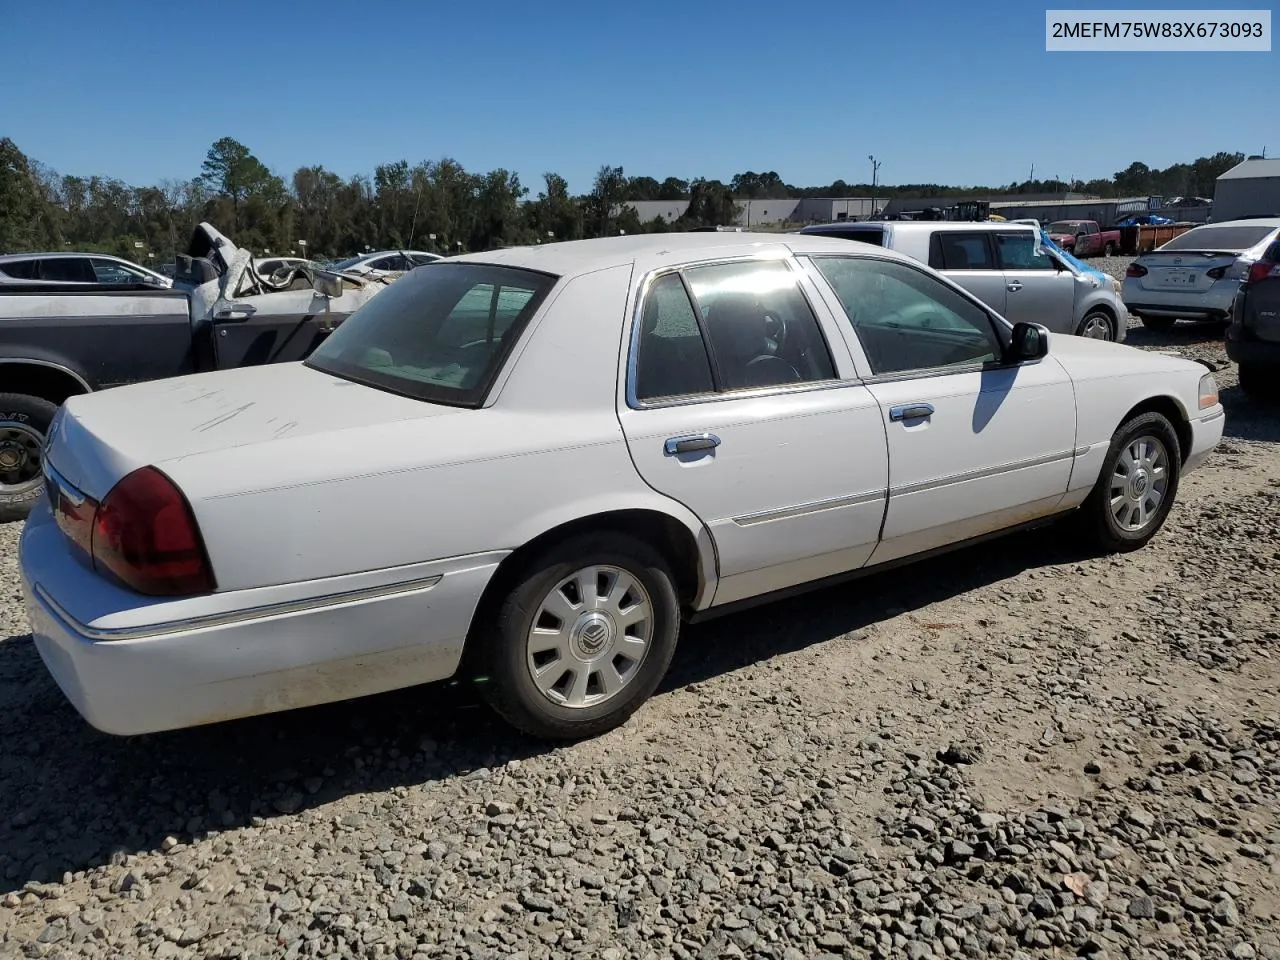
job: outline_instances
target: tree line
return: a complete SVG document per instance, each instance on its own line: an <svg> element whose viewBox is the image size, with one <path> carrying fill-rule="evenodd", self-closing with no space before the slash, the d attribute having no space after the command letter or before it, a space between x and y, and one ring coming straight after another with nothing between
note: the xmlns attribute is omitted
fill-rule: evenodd
<svg viewBox="0 0 1280 960"><path fill-rule="evenodd" d="M870 184L838 180L828 185L797 188L772 171L737 173L728 183L706 178L627 176L622 166L601 166L588 193L574 195L561 175L546 172L535 196L510 169L473 173L451 158L410 164L406 159L379 165L371 174L344 178L320 165L299 168L286 178L271 171L247 146L227 136L211 145L196 177L136 187L112 177L63 175L27 155L8 137L0 139L0 252L70 249L113 253L137 260L166 260L183 249L193 227L205 219L253 252L339 258L370 249L424 249L436 252L476 251L502 246L607 235L675 230L735 222L735 200L798 197L868 197L874 192ZM1136 161L1112 177L1088 181L1028 180L996 188L922 184L876 185L876 198L1058 193L1073 190L1107 197L1150 194L1212 196L1216 176L1245 158L1243 154L1222 152L1159 170ZM659 217L644 223L626 201L689 201L686 213L672 224Z"/></svg>

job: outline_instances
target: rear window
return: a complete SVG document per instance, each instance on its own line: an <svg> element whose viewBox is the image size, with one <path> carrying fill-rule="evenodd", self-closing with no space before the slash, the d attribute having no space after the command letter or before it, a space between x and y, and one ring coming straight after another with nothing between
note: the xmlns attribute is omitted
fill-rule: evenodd
<svg viewBox="0 0 1280 960"><path fill-rule="evenodd" d="M1266 238L1277 229L1273 226L1262 225L1212 226L1195 228L1174 238L1158 249L1162 251L1227 251L1236 253L1249 249Z"/></svg>
<svg viewBox="0 0 1280 960"><path fill-rule="evenodd" d="M416 399L462 406L480 406L522 329L558 278L535 271L483 264L437 263L430 269L409 272L352 314L314 351L306 363L317 370Z"/></svg>
<svg viewBox="0 0 1280 960"><path fill-rule="evenodd" d="M884 246L884 231L878 228L857 230L845 229L834 229L826 230L820 229L804 231L807 235L829 237L840 239L854 240L877 246Z"/></svg>
<svg viewBox="0 0 1280 960"><path fill-rule="evenodd" d="M38 279L38 265L36 260L18 260L12 261L0 262L0 270L8 276L15 279Z"/></svg>

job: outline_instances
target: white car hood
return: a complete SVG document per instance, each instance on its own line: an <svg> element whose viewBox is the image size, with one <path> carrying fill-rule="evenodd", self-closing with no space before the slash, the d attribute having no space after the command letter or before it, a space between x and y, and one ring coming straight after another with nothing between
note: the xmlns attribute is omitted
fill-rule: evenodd
<svg viewBox="0 0 1280 960"><path fill-rule="evenodd" d="M459 412L456 408L423 402L357 384L307 367L300 363L280 363L178 377L131 385L70 398L55 421L48 460L68 482L93 497L101 499L120 478L140 466L165 464L217 451L322 433L363 428L402 420L427 418Z"/></svg>
<svg viewBox="0 0 1280 960"><path fill-rule="evenodd" d="M1195 384L1209 369L1204 365L1171 353L1161 353L1103 340L1068 335L1050 334L1050 355L1061 363L1073 379L1089 379L1166 371L1171 373L1194 374Z"/></svg>

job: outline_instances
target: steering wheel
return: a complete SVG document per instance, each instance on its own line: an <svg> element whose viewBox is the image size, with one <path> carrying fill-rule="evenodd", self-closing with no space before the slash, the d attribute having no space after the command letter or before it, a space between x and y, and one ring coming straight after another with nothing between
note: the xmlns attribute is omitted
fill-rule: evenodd
<svg viewBox="0 0 1280 960"><path fill-rule="evenodd" d="M744 369L750 386L769 386L783 383L800 381L801 376L794 366L777 355L763 354L755 357L746 364Z"/></svg>

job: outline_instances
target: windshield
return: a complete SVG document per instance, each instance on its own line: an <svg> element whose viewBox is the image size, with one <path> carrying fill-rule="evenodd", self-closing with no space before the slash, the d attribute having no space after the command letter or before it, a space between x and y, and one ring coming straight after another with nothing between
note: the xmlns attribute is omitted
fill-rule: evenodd
<svg viewBox="0 0 1280 960"><path fill-rule="evenodd" d="M422 400L479 407L522 329L557 279L553 276L523 269L481 264L439 262L429 270L411 271L358 309L329 336L305 362L313 368L377 388Z"/></svg>
<svg viewBox="0 0 1280 960"><path fill-rule="evenodd" d="M1277 227L1265 225L1257 226L1234 226L1222 225L1197 227L1174 238L1158 249L1162 252L1167 251L1224 251L1237 253L1249 249L1269 236Z"/></svg>
<svg viewBox="0 0 1280 960"><path fill-rule="evenodd" d="M367 255L361 255L341 261L333 265L331 269L334 271L341 271L348 270L362 263L367 257Z"/></svg>
<svg viewBox="0 0 1280 960"><path fill-rule="evenodd" d="M1078 230L1078 222L1074 221L1056 221L1049 224L1047 229L1049 233L1060 234L1075 234Z"/></svg>

